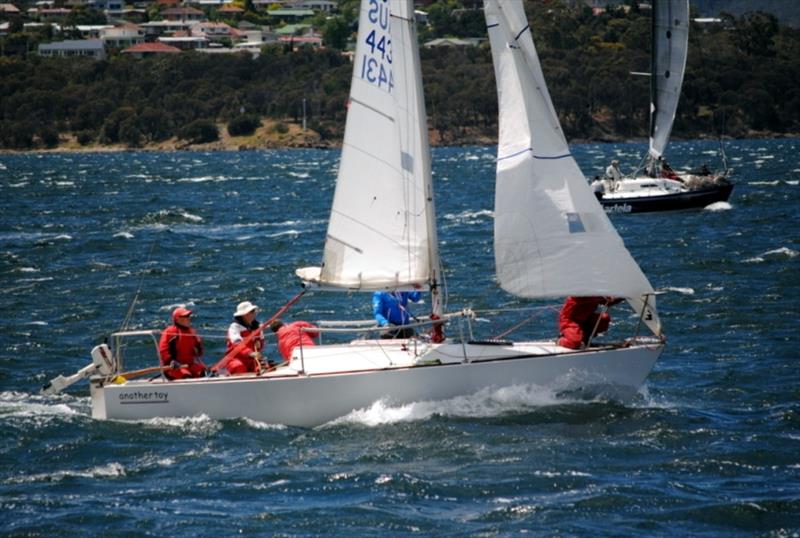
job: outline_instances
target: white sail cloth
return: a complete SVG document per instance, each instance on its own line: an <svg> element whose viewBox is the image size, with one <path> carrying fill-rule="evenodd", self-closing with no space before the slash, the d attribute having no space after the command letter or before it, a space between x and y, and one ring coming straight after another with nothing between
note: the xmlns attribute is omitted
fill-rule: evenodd
<svg viewBox="0 0 800 538"><path fill-rule="evenodd" d="M575 296L624 296L653 331L661 334L652 287L628 251L592 192L570 152L547 89L521 0L483 0L495 68L499 103L499 135L496 183L494 244L497 276L503 289L518 296L532 298Z"/></svg>
<svg viewBox="0 0 800 538"><path fill-rule="evenodd" d="M341 158L321 268L301 268L296 272L302 279L324 287L358 290L409 289L430 282L439 265L430 168L430 154L413 6L410 0L362 1L352 82Z"/></svg>
<svg viewBox="0 0 800 538"><path fill-rule="evenodd" d="M662 155L668 143L675 118L684 76L688 47L689 21L689 0L653 0L651 96L650 139L649 154L655 159Z"/></svg>

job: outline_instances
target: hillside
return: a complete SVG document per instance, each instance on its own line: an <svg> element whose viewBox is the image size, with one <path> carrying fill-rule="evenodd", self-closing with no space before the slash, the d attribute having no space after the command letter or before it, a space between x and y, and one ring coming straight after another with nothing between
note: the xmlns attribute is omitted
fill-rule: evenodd
<svg viewBox="0 0 800 538"><path fill-rule="evenodd" d="M59 147L174 148L209 147L328 146L341 142L352 64L336 49L291 49L266 46L257 59L246 53L225 56L188 53L141 59L119 56L100 61L83 58L0 57L0 149L27 150ZM674 133L676 138L780 136L800 132L800 34L767 14L750 14L737 18L727 18L720 24L693 26L690 36L690 55ZM637 9L613 11L596 17L588 9L571 9L557 2L528 1L527 10L547 81L564 129L570 140L618 140L646 138L648 126L648 81L629 75L649 68L649 13ZM476 47L423 48L421 54L429 123L433 143L450 145L491 142L496 136L497 99L490 53L486 44ZM459 33L475 27L475 11L467 17L437 19L436 24ZM309 131L296 137L285 137L302 122L304 101ZM440 31L435 24L428 33Z"/></svg>

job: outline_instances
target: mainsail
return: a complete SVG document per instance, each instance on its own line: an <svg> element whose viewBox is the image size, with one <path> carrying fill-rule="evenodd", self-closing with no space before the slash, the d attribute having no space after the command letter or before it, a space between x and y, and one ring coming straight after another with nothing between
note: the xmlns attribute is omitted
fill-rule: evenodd
<svg viewBox="0 0 800 538"><path fill-rule="evenodd" d="M410 0L361 2L358 37L342 153L321 268L299 268L297 274L303 279L327 288L358 290L406 289L434 283L439 265L430 164L430 154L413 6Z"/></svg>
<svg viewBox="0 0 800 538"><path fill-rule="evenodd" d="M675 117L684 76L688 46L689 20L689 0L653 0L652 5L653 14L652 18L651 87L650 139L649 154L654 159L662 155L668 143Z"/></svg>
<svg viewBox="0 0 800 538"><path fill-rule="evenodd" d="M600 295L625 297L653 331L660 335L660 325L656 311L652 287L628 251L588 186L585 178L571 154L547 89L521 0L484 0L486 18L495 69L499 103L499 134L496 182L494 244L497 276L501 286L510 293L527 298Z"/></svg>

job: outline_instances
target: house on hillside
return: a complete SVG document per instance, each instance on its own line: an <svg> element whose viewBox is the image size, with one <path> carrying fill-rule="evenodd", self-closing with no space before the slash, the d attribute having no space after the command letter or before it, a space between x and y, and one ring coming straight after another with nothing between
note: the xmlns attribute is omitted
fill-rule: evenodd
<svg viewBox="0 0 800 538"><path fill-rule="evenodd" d="M89 57L98 60L102 60L106 59L106 54L103 41L98 39L93 40L72 40L43 44L39 44L38 49L38 55L45 57L76 57L80 56Z"/></svg>
<svg viewBox="0 0 800 538"><path fill-rule="evenodd" d="M146 41L151 41L161 36L168 36L176 34L178 32L188 32L193 22L177 21L169 21L163 20L144 23L139 25L145 33Z"/></svg>
<svg viewBox="0 0 800 538"><path fill-rule="evenodd" d="M20 11L17 7L12 4L8 3L0 3L0 15L3 15L7 17L20 15Z"/></svg>
<svg viewBox="0 0 800 538"><path fill-rule="evenodd" d="M158 55L169 54L176 54L181 52L181 49L159 42L154 42L150 43L141 43L133 46L122 51L122 54L130 55L131 57L141 58Z"/></svg>
<svg viewBox="0 0 800 538"><path fill-rule="evenodd" d="M204 37L210 42L219 42L227 39L231 41L240 41L245 35L236 29L225 23L213 22L200 22L191 26L190 31L191 36L196 37Z"/></svg>
<svg viewBox="0 0 800 538"><path fill-rule="evenodd" d="M447 47L475 47L487 40L484 38L455 38L448 37L444 38L439 38L428 41L422 45L426 48Z"/></svg>
<svg viewBox="0 0 800 538"><path fill-rule="evenodd" d="M168 21L198 22L206 20L204 12L198 9L190 7L176 7L172 8L168 8L161 12L163 18Z"/></svg>
<svg viewBox="0 0 800 538"><path fill-rule="evenodd" d="M207 48L209 44L209 40L204 37L191 36L188 32L176 32L175 35L159 37L158 42L175 47L181 50L202 50Z"/></svg>
<svg viewBox="0 0 800 538"><path fill-rule="evenodd" d="M71 13L71 10L66 8L39 8L35 13L39 18L43 22L57 22L62 20Z"/></svg>
<svg viewBox="0 0 800 538"><path fill-rule="evenodd" d="M296 22L314 16L314 12L309 9L298 9L286 8L284 9L277 9L269 10L265 13L275 21Z"/></svg>
<svg viewBox="0 0 800 538"><path fill-rule="evenodd" d="M131 47L145 42L145 31L137 25L129 23L124 23L107 29L101 30L100 37L104 42L106 47L119 49Z"/></svg>
<svg viewBox="0 0 800 538"><path fill-rule="evenodd" d="M337 11L338 7L336 2L329 0L291 0L284 3L285 7L288 8L303 10L309 10L330 13Z"/></svg>
<svg viewBox="0 0 800 538"><path fill-rule="evenodd" d="M309 34L298 36L282 36L277 40L281 43L291 46L294 51L301 47L322 47L322 36L317 33L309 33Z"/></svg>
<svg viewBox="0 0 800 538"><path fill-rule="evenodd" d="M79 32L82 39L100 39L102 31L110 29L115 27L107 24L105 25L78 25L74 28Z"/></svg>
<svg viewBox="0 0 800 538"><path fill-rule="evenodd" d="M237 18L244 14L245 10L239 7L232 5L228 4L218 9L218 13L227 17Z"/></svg>

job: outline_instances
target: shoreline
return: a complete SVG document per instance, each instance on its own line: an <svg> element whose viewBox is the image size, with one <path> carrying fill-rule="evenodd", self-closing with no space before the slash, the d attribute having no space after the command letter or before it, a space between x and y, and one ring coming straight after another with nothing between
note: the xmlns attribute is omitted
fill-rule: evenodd
<svg viewBox="0 0 800 538"><path fill-rule="evenodd" d="M261 127L251 135L234 137L228 135L226 130L221 128L219 140L209 143L193 144L173 138L162 142L145 144L137 147L118 144L102 144L80 145L73 136L65 137L59 145L50 148L16 149L0 149L0 155L90 153L181 152L226 152L305 149L341 149L343 139L325 140L315 131L308 129L304 132L299 125L271 120L264 120ZM451 143L453 137L430 129L429 134L431 148L450 147L491 146L497 143L496 137L481 135L462 136L460 144ZM771 140L800 138L800 133L749 132L746 137L721 137L726 142L737 140ZM611 139L576 138L568 141L569 145L606 144L622 143L627 144L638 143L647 144L648 138L626 138L620 137ZM718 142L719 138L705 137L689 138L673 137L671 141L701 140Z"/></svg>

